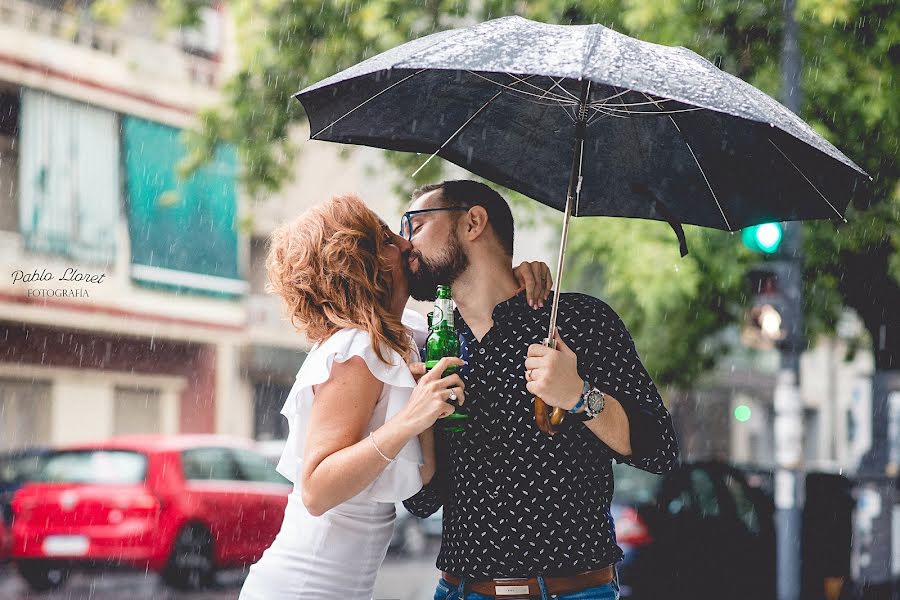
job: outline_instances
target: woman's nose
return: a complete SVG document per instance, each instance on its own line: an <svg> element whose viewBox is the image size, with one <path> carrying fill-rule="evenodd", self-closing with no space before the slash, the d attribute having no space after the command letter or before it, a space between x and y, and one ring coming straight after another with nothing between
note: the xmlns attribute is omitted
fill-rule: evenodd
<svg viewBox="0 0 900 600"><path fill-rule="evenodd" d="M412 245L410 241L405 238L401 236L396 236L395 244L403 253L407 253L412 250Z"/></svg>

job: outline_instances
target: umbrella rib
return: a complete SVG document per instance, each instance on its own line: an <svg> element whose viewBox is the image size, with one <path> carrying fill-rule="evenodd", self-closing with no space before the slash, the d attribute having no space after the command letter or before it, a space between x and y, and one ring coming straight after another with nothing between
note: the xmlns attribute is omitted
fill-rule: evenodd
<svg viewBox="0 0 900 600"><path fill-rule="evenodd" d="M371 101L413 77L427 70L428 69L421 69L413 73L386 88L380 92L369 98L334 121L311 136L311 139L314 139L323 132L336 124L340 121Z"/></svg>
<svg viewBox="0 0 900 600"><path fill-rule="evenodd" d="M674 118L670 115L666 115L677 129L686 145L701 173L708 188L716 203L728 229L728 231L733 231L733 230L726 216L722 206L717 197L699 160Z"/></svg>
<svg viewBox="0 0 900 600"><path fill-rule="evenodd" d="M549 89L544 89L529 82L528 79L532 79L538 75L530 75L525 78L516 76L515 74L510 73L506 73L513 80L514 84L519 83L523 83L532 88L543 93L539 96L535 95L541 100L547 98L549 94L559 101L565 101L566 97L557 95L551 93ZM486 77L490 81L494 81ZM516 90L521 92L523 90Z"/></svg>
<svg viewBox="0 0 900 600"><path fill-rule="evenodd" d="M668 110L654 111L627 111L611 105L608 105L603 108L608 111L619 112L626 112L630 116L647 115L656 116L661 115L676 114L688 112L693 112L706 109L696 107L685 109ZM599 110L595 107L591 107L595 110Z"/></svg>
<svg viewBox="0 0 900 600"><path fill-rule="evenodd" d="M553 85L547 91L555 87L561 90L565 96L567 96L574 101L577 102L578 98L573 94L564 88L561 83L564 78L560 78L557 80L550 77L551 81L553 81Z"/></svg>
<svg viewBox="0 0 900 600"><path fill-rule="evenodd" d="M481 113L495 100L506 91L504 90L500 90L470 117L432 154L428 158L411 176L414 177L442 150L452 141Z"/></svg>
<svg viewBox="0 0 900 600"><path fill-rule="evenodd" d="M601 103L601 104L605 103L610 100L616 99L634 90L626 89L622 91L602 99L596 100L593 104ZM610 86L614 88L612 89L617 89L617 86Z"/></svg>
<svg viewBox="0 0 900 600"><path fill-rule="evenodd" d="M819 195L838 216L846 224L847 220L827 198L819 189L803 172L775 143L771 138L767 138L768 140L775 148Z"/></svg>
<svg viewBox="0 0 900 600"><path fill-rule="evenodd" d="M551 77L549 79L555 83L550 88L544 89L536 85L530 83L526 80L537 76L535 75L531 75L527 78L517 77L515 74L507 73L515 83L523 83L543 93L537 99L542 100L548 97L548 94L556 98L558 102L567 100L565 96L561 96L554 94L550 91L553 87L559 87L565 94L569 94L574 101L578 100L566 90L560 86L558 86L558 82Z"/></svg>
<svg viewBox="0 0 900 600"><path fill-rule="evenodd" d="M531 96L540 100L543 100L546 96L547 91L539 87L529 83L523 79L520 81L544 93L542 96L534 93L512 87L503 83L484 76L474 71L469 70L467 72L506 90L520 94ZM577 102L573 102L563 97L554 95L554 100L562 104L573 105L577 105Z"/></svg>
<svg viewBox="0 0 900 600"><path fill-rule="evenodd" d="M675 102L671 99L662 99L655 102L654 101L642 102L624 103L622 102L618 105L625 106L637 106L654 105L658 105L664 102ZM621 98L618 99L621 100Z"/></svg>
<svg viewBox="0 0 900 600"><path fill-rule="evenodd" d="M626 118L611 112L604 111L596 107L603 105L608 109L610 106L604 104L607 100L618 99L620 103L625 108L625 112L630 114L625 103L622 101L621 97L630 91L632 91L628 89L621 91L597 102L591 104L591 109L595 111L595 116L601 113L605 116L614 116L620 118ZM592 120L593 122L589 119L588 127L602 120L602 116ZM613 89L617 89L617 87L612 85Z"/></svg>
<svg viewBox="0 0 900 600"><path fill-rule="evenodd" d="M728 231L733 231L733 230L726 216L723 208L717 197L699 160L681 129L670 113L666 115L678 131L692 156L694 161L698 168L724 220ZM646 94L641 92L646 98L652 102L652 99Z"/></svg>

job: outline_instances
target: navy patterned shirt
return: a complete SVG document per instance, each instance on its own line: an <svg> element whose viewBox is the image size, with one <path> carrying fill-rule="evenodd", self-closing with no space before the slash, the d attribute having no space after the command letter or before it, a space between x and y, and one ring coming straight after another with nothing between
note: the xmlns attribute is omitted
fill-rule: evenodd
<svg viewBox="0 0 900 600"><path fill-rule="evenodd" d="M528 307L524 292L494 307L492 329L478 342L457 311L455 321L467 354L462 376L466 384L466 403L470 416L462 432L448 432L436 426L437 472L431 481L403 504L413 514L424 518L443 506L443 535L436 566L455 575L479 579L568 575L611 565L622 558L609 508L613 491L612 459L655 473L666 473L675 465L678 450L671 418L655 386L643 366L624 324L608 305L590 296L565 293L560 298L558 325L561 338L577 354L580 377L618 400L628 416L633 455L625 457L613 451L576 418L568 417L554 437L540 432L534 420L532 395L527 391L524 365L529 345L543 341L549 321L550 301L540 311Z"/></svg>

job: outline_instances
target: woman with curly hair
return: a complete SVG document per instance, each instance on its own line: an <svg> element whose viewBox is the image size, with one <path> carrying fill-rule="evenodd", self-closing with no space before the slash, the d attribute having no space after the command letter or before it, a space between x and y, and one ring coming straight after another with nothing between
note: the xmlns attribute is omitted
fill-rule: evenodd
<svg viewBox="0 0 900 600"><path fill-rule="evenodd" d="M266 263L270 291L282 297L293 325L314 344L299 371L281 412L289 421L289 436L277 470L294 483L279 534L258 562L251 567L240 595L240 600L351 600L372 598L375 579L392 535L396 503L414 495L433 474L435 464L431 428L437 419L453 413L451 394L464 403L464 383L458 375L439 377L451 365L462 366L459 358L446 358L417 382L414 374L425 373L417 352L428 332L423 317L405 308L410 293L406 273L410 243L390 230L357 196L348 194L334 197L273 232ZM535 280L526 273L540 263L523 263L518 269L522 282Z"/></svg>

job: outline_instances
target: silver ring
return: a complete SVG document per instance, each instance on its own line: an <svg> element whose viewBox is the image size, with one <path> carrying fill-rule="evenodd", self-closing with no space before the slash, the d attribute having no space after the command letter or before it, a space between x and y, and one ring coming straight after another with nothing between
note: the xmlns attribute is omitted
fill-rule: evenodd
<svg viewBox="0 0 900 600"><path fill-rule="evenodd" d="M456 394L454 389L451 389L451 392L449 398L450 401L453 402L457 401L458 398Z"/></svg>

